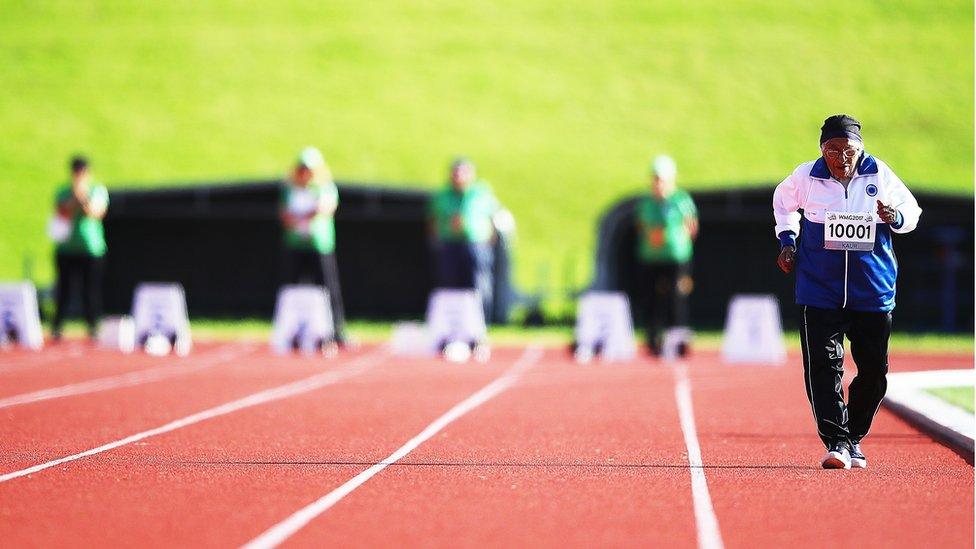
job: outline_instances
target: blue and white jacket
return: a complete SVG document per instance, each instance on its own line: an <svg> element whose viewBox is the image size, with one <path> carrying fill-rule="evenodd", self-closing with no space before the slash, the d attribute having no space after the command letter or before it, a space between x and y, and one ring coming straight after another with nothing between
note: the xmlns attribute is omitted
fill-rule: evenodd
<svg viewBox="0 0 976 549"><path fill-rule="evenodd" d="M782 246L796 246L796 304L832 309L845 308L858 311L888 312L895 308L897 263L892 244L892 233L907 233L915 229L922 213L917 201L905 185L886 164L864 152L847 188L831 177L824 158L802 164L788 177L776 187L773 198L775 232ZM824 212L877 212L877 199L899 211L897 221L889 226L878 218L874 249L870 251L829 250L824 248Z"/></svg>

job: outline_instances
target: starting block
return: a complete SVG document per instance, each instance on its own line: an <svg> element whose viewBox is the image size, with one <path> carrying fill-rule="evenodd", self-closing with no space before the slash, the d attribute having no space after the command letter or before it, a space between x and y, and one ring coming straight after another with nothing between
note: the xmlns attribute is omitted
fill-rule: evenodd
<svg viewBox="0 0 976 549"><path fill-rule="evenodd" d="M755 295L741 294L733 296L728 309L722 347L722 356L725 363L763 363L780 365L785 361L786 355L779 308L777 298L770 294Z"/></svg>
<svg viewBox="0 0 976 549"><path fill-rule="evenodd" d="M126 316L113 316L102 319L99 324L97 337L99 346L104 349L118 351L127 354L132 353L135 348L135 325L132 317Z"/></svg>
<svg viewBox="0 0 976 549"><path fill-rule="evenodd" d="M147 353L155 355L166 355L172 350L179 356L185 356L191 351L192 343L184 291L179 283L141 283L135 288L132 312L134 324L135 340Z"/></svg>
<svg viewBox="0 0 976 549"><path fill-rule="evenodd" d="M393 355L407 357L429 357L435 355L435 346L424 324L417 322L398 322L393 326L390 348Z"/></svg>
<svg viewBox="0 0 976 549"><path fill-rule="evenodd" d="M609 362L634 360L637 350L634 338L634 332L628 297L623 292L589 291L579 300L577 314L575 333L576 357L579 362L587 362L596 355Z"/></svg>
<svg viewBox="0 0 976 549"><path fill-rule="evenodd" d="M294 351L300 351L306 354L311 354L323 351L329 343L333 342L335 337L334 325L329 304L329 293L324 287L313 285L286 285L280 289L276 302L271 341L272 350L277 353L284 354Z"/></svg>
<svg viewBox="0 0 976 549"><path fill-rule="evenodd" d="M667 329L664 333L661 351L662 359L670 361L683 358L683 354L687 352L693 338L693 331L688 327L675 327Z"/></svg>
<svg viewBox="0 0 976 549"><path fill-rule="evenodd" d="M468 354L462 359L462 354L456 351L446 355L454 361L464 362L473 351L479 361L487 360L487 329L480 297L476 290L462 289L443 289L435 289L429 300L426 315L427 333L432 352L438 353L450 350L459 349L461 345L468 347Z"/></svg>
<svg viewBox="0 0 976 549"><path fill-rule="evenodd" d="M0 347L10 346L14 345L33 350L40 350L43 346L43 337L39 316L36 290L33 284L29 282L0 284Z"/></svg>

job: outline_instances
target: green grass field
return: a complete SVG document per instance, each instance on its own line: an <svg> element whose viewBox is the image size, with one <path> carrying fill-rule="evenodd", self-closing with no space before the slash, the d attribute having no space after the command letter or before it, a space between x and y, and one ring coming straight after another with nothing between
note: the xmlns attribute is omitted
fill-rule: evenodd
<svg viewBox="0 0 976 549"><path fill-rule="evenodd" d="M950 387L927 389L928 392L954 405L964 409L971 413L974 412L974 386L962 386L960 387Z"/></svg>
<svg viewBox="0 0 976 549"><path fill-rule="evenodd" d="M643 189L650 156L666 150L679 160L681 182L694 188L773 183L816 154L819 122L828 114L845 111L861 118L868 149L889 162L913 188L973 194L973 3L959 0L729 2L705 0L695 2L570 0L560 3L508 0L495 2L283 1L141 2L0 0L0 279L20 278L26 257L33 261L35 277L42 285L51 281L50 248L43 233L55 185L63 180L65 159L76 150L92 155L100 178L114 187L282 174L303 144L322 147L338 178L430 187L440 184L450 157L461 152L474 158L519 222L517 279L530 290L539 282L581 286L590 276L597 218L617 198Z"/></svg>

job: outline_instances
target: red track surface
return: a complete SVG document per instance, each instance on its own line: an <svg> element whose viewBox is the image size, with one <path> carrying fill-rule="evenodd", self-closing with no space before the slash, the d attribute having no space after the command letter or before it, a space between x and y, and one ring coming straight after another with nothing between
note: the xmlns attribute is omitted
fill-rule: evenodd
<svg viewBox="0 0 976 549"><path fill-rule="evenodd" d="M675 372L663 364L644 360L628 365L574 365L562 351L549 350L505 391L457 419L398 462L379 472L290 538L292 544L347 546L433 545L438 546L696 546L690 469L675 398ZM497 351L490 364L459 365L379 356L372 366L328 386L206 420L0 484L0 545L183 545L230 546L245 543L391 454L443 413L500 376L523 352L516 349ZM713 354L700 354L688 363L695 419L711 499L725 546L905 546L973 547L973 467L882 409L865 445L871 468L861 471L823 471L817 467L821 452L797 363L784 368L720 365ZM74 343L39 353L0 353L0 398L168 365L186 370L151 382L0 408L0 475L87 450L239 398L323 372L365 365L378 350L366 350L332 360L273 357L262 347L200 346L185 360L94 353ZM892 370L972 367L972 357L943 355L894 356Z"/></svg>

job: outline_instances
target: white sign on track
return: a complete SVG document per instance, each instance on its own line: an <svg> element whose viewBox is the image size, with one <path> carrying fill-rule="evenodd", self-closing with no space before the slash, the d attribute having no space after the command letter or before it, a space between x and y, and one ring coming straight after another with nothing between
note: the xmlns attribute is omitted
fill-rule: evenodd
<svg viewBox="0 0 976 549"><path fill-rule="evenodd" d="M334 339L334 326L330 308L328 291L320 285L286 285L281 288L278 294L274 316L271 346L274 352L282 354L295 350L310 354L322 350L323 346Z"/></svg>
<svg viewBox="0 0 976 549"><path fill-rule="evenodd" d="M128 316L110 316L101 320L98 329L98 342L100 347L104 349L123 352L127 354L133 352L135 345L135 327L133 319Z"/></svg>
<svg viewBox="0 0 976 549"><path fill-rule="evenodd" d="M776 297L772 295L756 295L741 294L733 296L728 309L722 348L722 359L728 363L739 363L746 362L755 363L782 364L786 357L779 306Z"/></svg>
<svg viewBox="0 0 976 549"><path fill-rule="evenodd" d="M636 345L628 298L623 292L589 291L579 300L577 314L575 337L578 350L583 350L592 355L600 355L604 361L624 361L633 360L636 356Z"/></svg>
<svg viewBox="0 0 976 549"><path fill-rule="evenodd" d="M133 302L132 315L135 326L135 339L138 344L145 345L147 341L162 338L168 340L178 355L188 354L192 346L190 327L188 319L185 295L182 286L177 283L141 283L135 289Z"/></svg>
<svg viewBox="0 0 976 549"><path fill-rule="evenodd" d="M34 350L40 350L43 346L43 336L40 322L36 290L33 283L26 282L0 284L0 342L9 345L15 345Z"/></svg>
<svg viewBox="0 0 976 549"><path fill-rule="evenodd" d="M461 289L435 289L429 300L426 315L427 334L435 351L453 342L472 343L484 342L488 337L481 299L475 290Z"/></svg>

